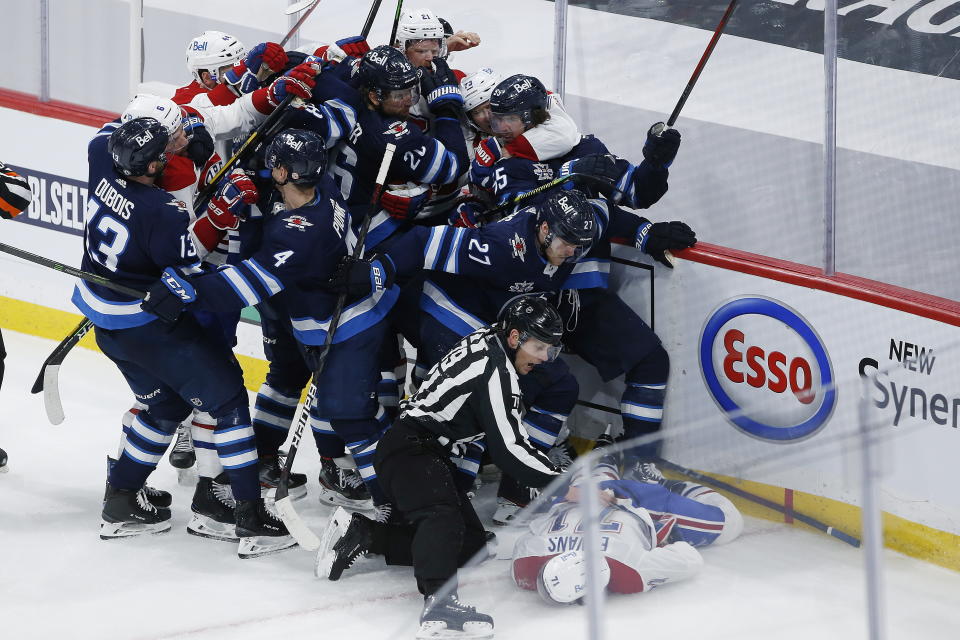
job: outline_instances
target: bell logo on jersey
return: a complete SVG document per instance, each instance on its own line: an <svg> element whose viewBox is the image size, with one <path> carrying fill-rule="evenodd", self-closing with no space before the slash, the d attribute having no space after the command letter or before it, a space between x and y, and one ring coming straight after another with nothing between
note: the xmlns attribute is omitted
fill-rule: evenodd
<svg viewBox="0 0 960 640"><path fill-rule="evenodd" d="M745 434L765 441L782 443L809 438L825 426L836 404L836 392L831 362L823 343L811 325L793 309L776 300L756 296L735 299L722 305L711 314L704 326L700 339L699 354L702 373L710 394L732 424Z"/></svg>

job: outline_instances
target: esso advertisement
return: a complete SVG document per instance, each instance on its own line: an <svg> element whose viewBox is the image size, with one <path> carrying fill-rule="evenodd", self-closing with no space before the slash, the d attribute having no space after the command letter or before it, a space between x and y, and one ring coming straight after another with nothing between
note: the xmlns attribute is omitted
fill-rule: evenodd
<svg viewBox="0 0 960 640"><path fill-rule="evenodd" d="M833 369L824 345L812 326L794 310L778 301L762 297L746 297L724 303L709 316L702 331L699 348L700 365L708 390L725 415L738 429L755 438L781 443L801 440L810 437L825 425L836 404Z"/></svg>

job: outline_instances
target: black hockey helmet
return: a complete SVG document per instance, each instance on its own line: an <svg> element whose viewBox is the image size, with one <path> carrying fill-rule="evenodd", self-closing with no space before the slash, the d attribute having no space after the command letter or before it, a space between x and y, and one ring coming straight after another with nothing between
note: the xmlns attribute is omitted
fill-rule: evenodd
<svg viewBox="0 0 960 640"><path fill-rule="evenodd" d="M597 227L593 207L582 192L576 189L555 191L537 206L537 226L546 221L549 230L541 246L541 251L545 251L556 237L569 244L580 248L573 258L573 262L589 251L596 237Z"/></svg>
<svg viewBox="0 0 960 640"><path fill-rule="evenodd" d="M326 169L327 153L323 142L317 134L312 131L292 128L284 130L274 137L266 149L264 161L268 169L283 167L290 173L287 182L300 185L313 185L320 181Z"/></svg>
<svg viewBox="0 0 960 640"><path fill-rule="evenodd" d="M112 158L115 169L124 176L133 177L146 175L149 164L154 161L166 162L165 151L169 138L166 128L157 119L150 117L141 117L127 121L114 130L109 139L107 148Z"/></svg>
<svg viewBox="0 0 960 640"><path fill-rule="evenodd" d="M507 115L514 114L519 116L526 127L534 126L534 115L537 110L547 110L548 96L545 86L536 77L520 74L516 74L501 81L494 89L490 98L490 106L492 114L501 115Z"/></svg>
<svg viewBox="0 0 960 640"><path fill-rule="evenodd" d="M382 100L385 92L407 89L416 86L419 80L418 72L401 51L387 45L382 45L368 51L362 58L359 65L358 73L361 87L367 90L375 91L378 97Z"/></svg>
<svg viewBox="0 0 960 640"><path fill-rule="evenodd" d="M499 329L506 347L506 339L514 328L518 330L520 337L518 349L530 338L534 338L550 346L548 357L552 361L559 355L563 333L563 323L557 311L547 300L543 294L524 294L513 298L504 305L498 315Z"/></svg>

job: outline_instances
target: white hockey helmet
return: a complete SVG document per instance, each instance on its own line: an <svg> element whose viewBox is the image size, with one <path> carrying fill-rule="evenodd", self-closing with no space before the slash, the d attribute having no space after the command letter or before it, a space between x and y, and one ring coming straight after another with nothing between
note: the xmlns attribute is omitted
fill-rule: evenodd
<svg viewBox="0 0 960 640"><path fill-rule="evenodd" d="M163 125L169 137L173 138L175 134L182 124L183 113L180 107L169 99L150 94L137 94L126 107L120 118L122 124L135 118L148 117L155 118Z"/></svg>
<svg viewBox="0 0 960 640"><path fill-rule="evenodd" d="M398 23L394 46L405 52L410 44L417 41L435 39L439 41L440 47L439 55L444 58L447 54L446 45L446 37L443 24L432 10L425 8L420 8L404 11Z"/></svg>
<svg viewBox="0 0 960 640"><path fill-rule="evenodd" d="M232 66L237 64L245 58L246 52L244 45L235 37L220 31L208 30L191 40L186 50L186 66L192 73L197 82L201 83L200 72L204 70L208 71L216 82L220 82L219 69L228 65Z"/></svg>
<svg viewBox="0 0 960 640"><path fill-rule="evenodd" d="M464 101L464 107L467 112L471 111L485 102L488 102L494 89L503 79L500 75L490 68L481 68L480 70L467 76L462 79L460 85Z"/></svg>
<svg viewBox="0 0 960 640"><path fill-rule="evenodd" d="M537 589L542 598L552 604L570 604L575 602L585 595L587 587L587 574L586 559L581 551L570 551L554 557L543 566L537 578ZM601 584L599 588L606 588L610 578L610 568L605 560L600 567Z"/></svg>

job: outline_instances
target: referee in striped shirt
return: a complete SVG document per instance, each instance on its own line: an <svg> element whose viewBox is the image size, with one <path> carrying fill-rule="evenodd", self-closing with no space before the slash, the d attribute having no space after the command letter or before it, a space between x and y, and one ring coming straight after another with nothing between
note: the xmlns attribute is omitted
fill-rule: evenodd
<svg viewBox="0 0 960 640"><path fill-rule="evenodd" d="M446 622L449 627L471 621L492 623L491 618L457 602L455 589L445 595L438 593L460 566L485 546L485 531L469 499L456 488L451 457L464 444L483 438L494 463L508 474L531 487L545 487L560 471L530 442L522 423L523 408L518 376L530 373L536 365L558 357L563 326L555 309L540 295L524 295L511 300L502 311L499 322L466 336L433 367L415 395L403 402L400 416L379 441L374 463L380 485L403 518L402 522L377 523L356 513L351 517L338 510L327 529L317 560L317 576L336 580L358 555L369 552L384 555L388 565L412 565L420 592L426 597L422 622Z"/></svg>

